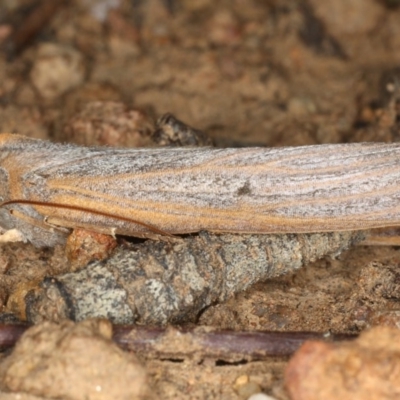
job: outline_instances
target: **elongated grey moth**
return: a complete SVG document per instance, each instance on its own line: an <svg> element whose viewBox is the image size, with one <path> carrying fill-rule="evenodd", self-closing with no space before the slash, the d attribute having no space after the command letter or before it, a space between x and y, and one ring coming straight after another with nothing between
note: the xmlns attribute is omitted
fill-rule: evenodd
<svg viewBox="0 0 400 400"><path fill-rule="evenodd" d="M361 143L280 148L234 148L226 149L204 148L170 148L134 149L90 148L59 144L3 133L0 137L0 174L2 206L0 210L0 226L5 230L15 229L27 240L38 246L51 246L65 241L66 228L82 228L104 233L143 237L159 234L184 234L202 231L218 233L262 234L279 233L303 233L363 230L380 227L400 225L400 144Z"/></svg>

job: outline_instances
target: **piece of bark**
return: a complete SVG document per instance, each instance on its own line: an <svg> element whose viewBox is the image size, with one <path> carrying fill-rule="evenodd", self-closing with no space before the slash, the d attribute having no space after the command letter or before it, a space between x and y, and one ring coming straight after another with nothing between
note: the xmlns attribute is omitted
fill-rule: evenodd
<svg viewBox="0 0 400 400"><path fill-rule="evenodd" d="M89 318L106 318L114 323L125 324L135 323L157 325L186 322L195 319L201 310L213 303L223 301L257 282L295 271L304 265L328 255L335 256L364 238L364 232L343 232L308 234L262 235L213 234L202 231L199 235L183 238L171 238L167 241L149 241L126 248L120 248L106 261L92 263L79 272L66 274L44 280L40 290L31 290L26 297L28 320L36 323L42 320L58 320L66 318L79 321Z"/></svg>

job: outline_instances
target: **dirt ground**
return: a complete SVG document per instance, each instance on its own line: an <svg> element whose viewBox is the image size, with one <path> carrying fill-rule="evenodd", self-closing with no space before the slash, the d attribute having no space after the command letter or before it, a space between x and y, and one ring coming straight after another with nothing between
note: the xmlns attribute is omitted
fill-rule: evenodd
<svg viewBox="0 0 400 400"><path fill-rule="evenodd" d="M167 112L209 135L216 146L289 146L367 141L393 142L400 140L400 2L393 0L339 0L335 1L301 0L192 0L75 0L60 2L54 10L46 10L46 1L20 0L16 1L0 0L0 132L13 132L37 138L91 145L102 144L122 146L149 145L148 132L154 130L155 119ZM301 269L295 274L256 284L252 289L237 295L226 302L208 307L197 318L196 325L235 330L308 331L354 334L374 325L400 326L399 251L397 247L356 246L334 259L327 258ZM282 379L288 357L254 361L226 361L189 357L182 359L148 357L141 355L140 360L148 375L149 385L159 397L167 399L247 399L252 393L263 392L282 400L289 398ZM29 245L11 244L0 248L0 296L4 313L12 311L22 316L20 298L44 276L62 272L55 260L62 257L62 249L35 250ZM36 33L27 32L25 19L35 7L49 16ZM32 279L21 282L12 265L30 265L24 274Z"/></svg>

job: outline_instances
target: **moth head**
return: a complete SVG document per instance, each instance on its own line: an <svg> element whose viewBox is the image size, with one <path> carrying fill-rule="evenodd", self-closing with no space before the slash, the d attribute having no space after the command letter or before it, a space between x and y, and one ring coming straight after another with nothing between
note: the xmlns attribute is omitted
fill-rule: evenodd
<svg viewBox="0 0 400 400"><path fill-rule="evenodd" d="M13 160L13 156L21 152L21 143L24 139L24 137L20 135L6 133L2 133L0 136L0 203L9 200L10 173L9 169L14 165L18 165L17 161Z"/></svg>
<svg viewBox="0 0 400 400"><path fill-rule="evenodd" d="M0 148L4 147L8 144L10 144L14 142L23 140L28 139L28 138L22 135L15 134L11 133L0 133Z"/></svg>

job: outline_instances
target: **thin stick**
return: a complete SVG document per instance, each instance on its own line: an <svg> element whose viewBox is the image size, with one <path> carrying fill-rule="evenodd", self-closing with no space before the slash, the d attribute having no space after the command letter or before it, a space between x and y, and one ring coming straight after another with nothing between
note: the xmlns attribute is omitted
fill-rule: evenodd
<svg viewBox="0 0 400 400"><path fill-rule="evenodd" d="M26 324L0 324L0 351L14 346L15 344L26 330L30 327Z"/></svg>
<svg viewBox="0 0 400 400"><path fill-rule="evenodd" d="M291 356L306 340L321 340L338 341L355 339L358 335L342 334L328 334L313 332L267 332L261 331L257 332L235 331L216 331L206 327L194 328L151 328L145 327L113 325L113 341L122 348L150 358L163 358L182 359L195 356L202 358L208 357L228 361L245 359L250 360L261 360L273 357L284 357ZM12 348L29 326L16 324L10 325L0 324L0 349Z"/></svg>
<svg viewBox="0 0 400 400"><path fill-rule="evenodd" d="M42 30L55 14L59 8L66 0L46 0L39 3L39 5L33 9L31 13L16 27L15 31L8 41L7 49L10 56L13 56L34 40L37 34Z"/></svg>

